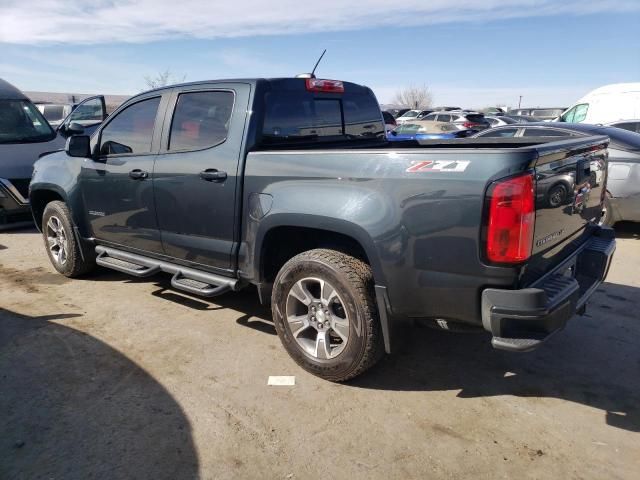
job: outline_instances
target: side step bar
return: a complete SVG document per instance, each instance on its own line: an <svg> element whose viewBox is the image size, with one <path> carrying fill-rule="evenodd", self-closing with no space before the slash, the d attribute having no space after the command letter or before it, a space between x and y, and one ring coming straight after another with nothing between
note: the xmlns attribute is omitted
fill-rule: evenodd
<svg viewBox="0 0 640 480"><path fill-rule="evenodd" d="M217 296L227 292L239 290L240 285L238 280L151 258L103 246L97 246L95 250L97 254L96 264L138 277L147 277L160 272L173 274L171 282L172 287L193 294L209 297Z"/></svg>

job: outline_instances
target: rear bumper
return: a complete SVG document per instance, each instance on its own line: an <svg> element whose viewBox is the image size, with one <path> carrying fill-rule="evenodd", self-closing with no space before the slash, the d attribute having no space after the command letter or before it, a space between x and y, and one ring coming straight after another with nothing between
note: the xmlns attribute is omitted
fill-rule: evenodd
<svg viewBox="0 0 640 480"><path fill-rule="evenodd" d="M615 248L615 233L611 228L601 227L595 235L571 256L552 271L546 274L529 287L521 290L485 289L482 294L482 319L484 328L493 334L492 344L494 348L512 351L529 351L534 349L556 332L562 329L575 313L581 313L590 297L606 277Z"/></svg>

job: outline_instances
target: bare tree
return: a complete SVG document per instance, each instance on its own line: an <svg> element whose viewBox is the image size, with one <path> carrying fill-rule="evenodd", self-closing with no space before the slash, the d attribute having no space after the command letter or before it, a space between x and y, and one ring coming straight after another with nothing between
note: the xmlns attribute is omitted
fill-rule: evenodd
<svg viewBox="0 0 640 480"><path fill-rule="evenodd" d="M426 108L431 106L433 102L433 96L428 87L424 84L420 86L411 85L400 90L396 94L392 102L398 106L402 106L413 109Z"/></svg>
<svg viewBox="0 0 640 480"><path fill-rule="evenodd" d="M148 89L153 89L163 87L174 83L178 83L183 82L186 78L186 74L180 79L178 79L172 75L171 71L167 67L167 69L153 76L145 76L144 78L146 85Z"/></svg>

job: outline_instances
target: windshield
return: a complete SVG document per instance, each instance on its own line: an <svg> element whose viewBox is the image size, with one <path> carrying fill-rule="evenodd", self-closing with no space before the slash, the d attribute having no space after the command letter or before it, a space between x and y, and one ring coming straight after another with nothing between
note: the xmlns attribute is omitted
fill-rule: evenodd
<svg viewBox="0 0 640 480"><path fill-rule="evenodd" d="M402 115L403 118L410 118L417 117L421 112L418 110L410 110Z"/></svg>
<svg viewBox="0 0 640 480"><path fill-rule="evenodd" d="M41 142L48 141L55 137L55 133L39 111L31 102L24 100L0 100L0 144L7 143L20 143Z"/></svg>

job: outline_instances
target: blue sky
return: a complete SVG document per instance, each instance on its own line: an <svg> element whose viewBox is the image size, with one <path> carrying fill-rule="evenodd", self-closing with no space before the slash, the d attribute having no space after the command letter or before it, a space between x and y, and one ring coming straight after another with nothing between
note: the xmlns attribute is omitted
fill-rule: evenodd
<svg viewBox="0 0 640 480"><path fill-rule="evenodd" d="M476 107L498 104L515 105L522 94L524 106L567 106L592 88L610 83L640 81L640 0L599 0L597 7L572 0L484 0L480 8L477 1L458 0L464 8L450 9L447 2L407 0L408 6L400 11L379 0L371 0L371 13L354 13L356 9L368 10L367 2L323 1L326 10L301 11L301 2L275 1L276 8L266 9L256 0L218 3L184 0L189 8L173 11L171 2L144 0L97 0L88 7L78 0L35 2L31 0L0 0L0 76L26 91L53 91L83 93L133 94L145 89L144 77L169 68L176 79L197 80L215 78L289 76L310 70L323 48L329 49L317 72L320 77L349 80L372 87L381 102L389 102L397 90L410 84L427 84L437 103ZM237 11L252 11L239 19Z"/></svg>

